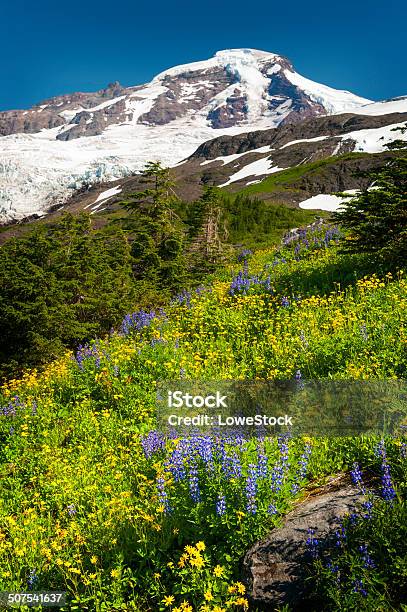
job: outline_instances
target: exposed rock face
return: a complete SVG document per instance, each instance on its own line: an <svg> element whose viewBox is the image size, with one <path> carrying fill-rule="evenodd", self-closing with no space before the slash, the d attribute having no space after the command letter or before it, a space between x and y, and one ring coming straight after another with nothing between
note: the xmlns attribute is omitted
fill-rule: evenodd
<svg viewBox="0 0 407 612"><path fill-rule="evenodd" d="M68 121L69 111L75 116L80 113L71 112L79 107L82 109L91 108L122 95L125 90L117 81L108 85L106 88L94 93L81 93L79 92L68 95L57 96L46 100L29 110L16 110L0 112L0 136L6 136L11 134L22 133L33 134L39 132L44 129L49 129L61 126L66 126ZM59 134L55 137L59 139L65 140L84 135L90 135L84 130L76 135L72 135L68 138L59 138ZM103 129L112 122L108 120L103 126ZM95 129L88 127L88 133ZM64 113L68 110L68 115ZM123 119L118 117L118 121Z"/></svg>
<svg viewBox="0 0 407 612"><path fill-rule="evenodd" d="M296 123L304 118L332 112L332 95L339 109L348 104L350 109L369 101L348 93L326 88L328 95L326 104L291 81L292 75L296 75L294 68L288 59L278 55L247 49L219 51L211 60L191 64L164 72L147 85L135 87L123 87L117 82L111 83L105 88L93 93L77 92L69 95L55 96L28 110L15 110L0 113L0 137L17 133L36 133L44 129L66 126L73 122L80 127L62 130L54 137L62 141L101 134L106 127L133 118L131 109L139 91L142 98L149 97L149 88L158 86L162 89L152 96L150 108L145 112L140 113L135 120L140 124L155 126L165 125L177 119L197 115L214 129L225 129L251 121L255 123L269 118L269 125L277 125L281 122ZM112 112L99 113L99 106L108 100L121 99L122 104ZM88 109L90 115L81 115Z"/></svg>
<svg viewBox="0 0 407 612"><path fill-rule="evenodd" d="M82 111L76 114L72 119L67 129L61 132L56 136L57 140L70 140L84 136L101 135L108 125L110 125L131 120L131 113L127 112L124 99L119 99L119 101L107 107L92 111Z"/></svg>
<svg viewBox="0 0 407 612"><path fill-rule="evenodd" d="M26 134L36 133L44 129L49 129L64 125L65 123L64 119L51 111L43 111L35 109L27 111L8 111L0 113L0 136L5 136L16 133L28 133Z"/></svg>
<svg viewBox="0 0 407 612"><path fill-rule="evenodd" d="M340 136L354 131L366 129L373 129L407 121L407 113L395 113L377 116L354 115L346 113L341 115L316 117L297 123L283 124L276 128L249 132L231 136L225 135L206 142L199 146L189 159L199 159L208 160L223 156L247 152L268 145L273 149L277 149L293 141L317 138L325 136L330 137ZM317 147L321 147L323 143L319 142Z"/></svg>
<svg viewBox="0 0 407 612"><path fill-rule="evenodd" d="M307 600L308 587L304 581L311 560L306 544L309 529L315 530L315 537L322 543L328 544L339 524L339 519L354 511L364 499L363 494L344 477L336 487L334 483L309 497L287 515L282 526L273 530L268 537L257 543L249 550L244 559L244 570L249 589L249 596L255 608L272 611L278 606L288 604L295 610L303 610L308 612L312 608Z"/></svg>

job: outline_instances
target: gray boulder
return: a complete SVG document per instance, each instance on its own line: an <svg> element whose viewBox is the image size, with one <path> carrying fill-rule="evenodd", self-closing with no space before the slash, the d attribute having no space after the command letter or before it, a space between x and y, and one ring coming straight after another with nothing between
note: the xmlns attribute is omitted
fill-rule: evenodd
<svg viewBox="0 0 407 612"><path fill-rule="evenodd" d="M248 585L248 593L254 609L273 610L287 603L293 610L305 610L309 612L314 609L307 598L310 582L304 580L309 574L305 568L310 565L311 558L306 542L309 536L309 529L315 530L315 537L323 544L328 544L338 527L340 519L356 510L359 504L366 499L359 489L353 485L346 475L331 480L327 485L313 492L284 518L282 526L273 530L266 538L254 544L245 556L243 563L245 580Z"/></svg>

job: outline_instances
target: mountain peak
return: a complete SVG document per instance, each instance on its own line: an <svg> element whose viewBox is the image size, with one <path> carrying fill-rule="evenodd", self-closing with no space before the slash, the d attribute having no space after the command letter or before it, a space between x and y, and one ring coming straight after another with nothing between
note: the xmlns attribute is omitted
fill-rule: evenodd
<svg viewBox="0 0 407 612"><path fill-rule="evenodd" d="M15 218L46 209L57 201L63 203L72 192L98 182L117 179L137 171L150 159L161 159L164 164L173 165L191 154L203 142L223 134L229 135L271 128L317 116L352 111L370 102L366 99L312 81L298 74L288 59L275 53L248 48L218 50L211 58L170 68L157 75L150 83L125 88L117 82L110 83L106 88L93 93L80 92L51 98L26 111L11 111L0 113L0 218Z"/></svg>
<svg viewBox="0 0 407 612"><path fill-rule="evenodd" d="M217 51L214 56L220 58L227 57L231 55L246 57L251 56L258 59L271 59L279 57L278 55L271 52L264 51L250 48L236 48L232 49L226 49Z"/></svg>

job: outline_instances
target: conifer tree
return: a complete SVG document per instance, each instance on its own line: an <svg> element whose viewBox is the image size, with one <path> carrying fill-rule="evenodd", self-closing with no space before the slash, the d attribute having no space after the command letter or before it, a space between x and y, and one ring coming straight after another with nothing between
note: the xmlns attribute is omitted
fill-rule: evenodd
<svg viewBox="0 0 407 612"><path fill-rule="evenodd" d="M224 249L221 235L223 230L223 239L227 238L227 233L226 228L221 228L222 207L221 204L221 195L216 187L205 187L202 197L194 204L192 215L192 240L190 251L194 259L194 267L207 264L212 265L217 263L221 260Z"/></svg>
<svg viewBox="0 0 407 612"><path fill-rule="evenodd" d="M333 220L349 230L349 234L343 242L343 251L354 253L366 253L374 256L379 261L386 261L395 264L401 264L407 262L407 142L400 140L396 140L387 146L389 150L396 152L395 157L378 169L367 171L362 174L369 179L369 186L358 195L347 201L345 206L332 215ZM404 133L407 127L401 129Z"/></svg>
<svg viewBox="0 0 407 612"><path fill-rule="evenodd" d="M151 282L157 284L161 283L164 288L177 289L185 280L186 268L184 254L184 247L186 231L175 209L180 201L174 190L175 185L169 169L162 166L160 162L148 162L141 175L140 182L146 184L145 189L130 195L123 205L131 214L131 219L127 226L131 231L134 239L132 247L132 254L135 260L134 271L136 279L146 278Z"/></svg>

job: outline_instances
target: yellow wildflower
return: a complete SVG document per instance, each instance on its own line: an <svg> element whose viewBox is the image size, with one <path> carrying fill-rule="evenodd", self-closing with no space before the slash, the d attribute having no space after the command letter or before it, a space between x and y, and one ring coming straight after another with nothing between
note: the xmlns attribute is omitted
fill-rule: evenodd
<svg viewBox="0 0 407 612"><path fill-rule="evenodd" d="M167 596L166 595L162 601L166 607L171 606L175 599L174 596L170 595Z"/></svg>

